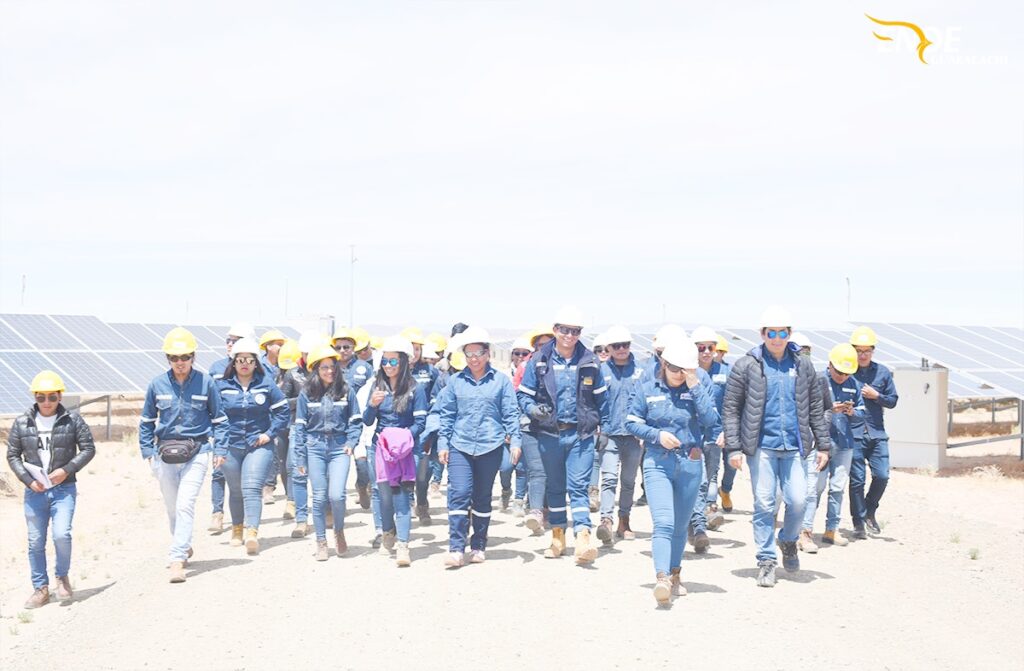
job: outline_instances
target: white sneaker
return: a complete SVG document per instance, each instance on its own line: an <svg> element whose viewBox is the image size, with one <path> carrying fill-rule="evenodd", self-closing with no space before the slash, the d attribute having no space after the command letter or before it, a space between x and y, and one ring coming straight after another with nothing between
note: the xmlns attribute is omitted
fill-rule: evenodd
<svg viewBox="0 0 1024 671"><path fill-rule="evenodd" d="M463 553L459 552L448 552L444 558L444 564L446 568L456 568L464 566Z"/></svg>

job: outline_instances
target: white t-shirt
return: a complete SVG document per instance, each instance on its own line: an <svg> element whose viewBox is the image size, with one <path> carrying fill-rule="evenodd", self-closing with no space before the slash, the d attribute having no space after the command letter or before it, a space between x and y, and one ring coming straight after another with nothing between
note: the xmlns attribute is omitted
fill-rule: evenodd
<svg viewBox="0 0 1024 671"><path fill-rule="evenodd" d="M52 455L51 447L53 427L57 418L56 414L48 418L36 413L35 420L37 428L38 440L38 449L43 472L48 473Z"/></svg>

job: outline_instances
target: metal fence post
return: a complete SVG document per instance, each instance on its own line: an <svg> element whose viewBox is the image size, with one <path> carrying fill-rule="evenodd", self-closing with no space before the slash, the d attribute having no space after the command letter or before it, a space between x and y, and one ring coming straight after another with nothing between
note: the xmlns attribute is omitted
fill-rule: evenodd
<svg viewBox="0 0 1024 671"><path fill-rule="evenodd" d="M108 395L106 398L106 440L110 441L112 437L111 415L112 413L112 405L110 396Z"/></svg>
<svg viewBox="0 0 1024 671"><path fill-rule="evenodd" d="M948 402L948 422L947 433L952 435L953 427L953 422L954 402L951 398Z"/></svg>

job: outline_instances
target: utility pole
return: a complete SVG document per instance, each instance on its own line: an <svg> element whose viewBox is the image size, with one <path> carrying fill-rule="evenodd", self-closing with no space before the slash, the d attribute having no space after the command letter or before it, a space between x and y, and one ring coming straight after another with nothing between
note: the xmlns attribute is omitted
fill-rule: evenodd
<svg viewBox="0 0 1024 671"><path fill-rule="evenodd" d="M851 284L850 279L848 276L845 278L847 287L847 321L849 322L851 319Z"/></svg>
<svg viewBox="0 0 1024 671"><path fill-rule="evenodd" d="M348 327L354 326L354 276L355 264L357 260L355 254L355 245L350 245L350 294L349 317Z"/></svg>

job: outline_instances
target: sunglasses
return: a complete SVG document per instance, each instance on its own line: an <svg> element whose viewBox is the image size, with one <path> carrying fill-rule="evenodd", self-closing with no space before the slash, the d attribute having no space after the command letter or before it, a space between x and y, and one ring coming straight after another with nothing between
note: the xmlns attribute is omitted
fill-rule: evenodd
<svg viewBox="0 0 1024 671"><path fill-rule="evenodd" d="M696 346L699 353L712 352L716 351L716 345L709 345L699 344Z"/></svg>
<svg viewBox="0 0 1024 671"><path fill-rule="evenodd" d="M602 346L598 346L593 349L593 350L595 354L601 354L605 352L605 348Z"/></svg>
<svg viewBox="0 0 1024 671"><path fill-rule="evenodd" d="M582 332L582 328L578 327L573 327L560 325L555 328L555 331L562 335L569 335L578 337Z"/></svg>
<svg viewBox="0 0 1024 671"><path fill-rule="evenodd" d="M774 330L776 329L766 329L765 334L770 339L780 338L778 339L786 339L790 336L790 331L786 329Z"/></svg>
<svg viewBox="0 0 1024 671"><path fill-rule="evenodd" d="M471 352L464 350L464 356L468 359L476 359L481 358L488 353L487 350L475 350Z"/></svg>
<svg viewBox="0 0 1024 671"><path fill-rule="evenodd" d="M523 357L528 356L532 353L531 352L527 350L515 350L512 352L512 356L519 357Z"/></svg>
<svg viewBox="0 0 1024 671"><path fill-rule="evenodd" d="M230 337L225 340L227 345L232 345L236 343L241 339L239 338Z"/></svg>
<svg viewBox="0 0 1024 671"><path fill-rule="evenodd" d="M609 347L616 350L620 350L629 349L632 343L628 342L619 342L617 343L613 343L609 345Z"/></svg>
<svg viewBox="0 0 1024 671"><path fill-rule="evenodd" d="M400 358L384 358L380 361L382 366L397 367L400 362Z"/></svg>
<svg viewBox="0 0 1024 671"><path fill-rule="evenodd" d="M344 350L346 351L354 349L352 345L341 344L337 344L332 347L336 351L340 351Z"/></svg>
<svg viewBox="0 0 1024 671"><path fill-rule="evenodd" d="M37 403L43 403L47 401L51 403L55 403L59 401L60 396L56 393L44 394L35 394L35 399Z"/></svg>
<svg viewBox="0 0 1024 671"><path fill-rule="evenodd" d="M874 351L874 347L855 347L855 351L859 354L866 354L870 353Z"/></svg>
<svg viewBox="0 0 1024 671"><path fill-rule="evenodd" d="M324 372L328 372L332 373L336 372L336 366L333 364L321 364L318 369L319 371Z"/></svg>
<svg viewBox="0 0 1024 671"><path fill-rule="evenodd" d="M675 373L679 373L684 372L684 368L665 362L665 365L668 372Z"/></svg>
<svg viewBox="0 0 1024 671"><path fill-rule="evenodd" d="M194 354L190 353L189 354L177 355L167 355L168 360L173 363L188 361L192 360Z"/></svg>
<svg viewBox="0 0 1024 671"><path fill-rule="evenodd" d="M234 360L235 364L240 365L253 365L257 362L255 358L247 357L236 357Z"/></svg>

